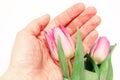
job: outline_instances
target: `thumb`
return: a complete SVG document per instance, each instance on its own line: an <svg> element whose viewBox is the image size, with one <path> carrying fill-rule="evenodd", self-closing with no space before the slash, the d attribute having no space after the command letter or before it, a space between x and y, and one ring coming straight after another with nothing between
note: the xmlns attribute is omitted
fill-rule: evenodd
<svg viewBox="0 0 120 80"><path fill-rule="evenodd" d="M50 17L47 13L46 15L43 15L42 17L35 19L30 23L29 23L25 29L23 29L27 31L27 33L29 33L35 36L38 36L43 29L44 31L44 29L47 25L49 23Z"/></svg>
<svg viewBox="0 0 120 80"><path fill-rule="evenodd" d="M26 66L27 66L28 70L29 68L35 66L36 66L35 63L39 63L40 62L35 60L39 60L38 55L40 55L39 52L40 52L39 47L40 46L38 40L32 36L36 36L35 37L40 34L41 31L45 28L48 23L50 19L49 15L45 15L41 17L32 21L31 23L26 26L28 27L26 27L17 34L16 38L12 51L12 56L10 64L11 67L11 65L17 67L19 67L19 69L22 65L22 68ZM28 64L34 64L35 65L30 65ZM28 69L28 65L29 65L29 67Z"/></svg>

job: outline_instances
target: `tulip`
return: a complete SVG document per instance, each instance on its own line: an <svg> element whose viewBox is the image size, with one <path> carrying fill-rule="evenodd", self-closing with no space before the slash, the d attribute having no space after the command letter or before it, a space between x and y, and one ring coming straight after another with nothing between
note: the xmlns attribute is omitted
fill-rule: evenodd
<svg viewBox="0 0 120 80"><path fill-rule="evenodd" d="M63 26L60 26L56 27L45 32L45 37L48 44L48 46L50 50L52 58L56 59L54 60L59 60L58 55L58 44L57 41L58 43L57 39L58 41L58 36L60 36L62 47L66 58L69 59L67 58L72 58L74 54L75 50L75 48L72 40L69 34Z"/></svg>
<svg viewBox="0 0 120 80"><path fill-rule="evenodd" d="M110 48L110 44L109 40L105 37L100 37L95 44L92 49L90 54L92 58L96 63L96 64L100 64L105 60L109 53Z"/></svg>

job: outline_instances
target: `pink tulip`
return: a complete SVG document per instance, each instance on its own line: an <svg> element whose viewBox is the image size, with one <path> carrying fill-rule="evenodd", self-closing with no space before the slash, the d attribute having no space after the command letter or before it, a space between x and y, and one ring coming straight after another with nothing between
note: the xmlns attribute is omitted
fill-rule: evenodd
<svg viewBox="0 0 120 80"><path fill-rule="evenodd" d="M98 64L100 64L105 60L109 53L110 48L110 44L109 40L105 37L100 37L97 41L93 48L92 48L91 52L91 56L94 61Z"/></svg>
<svg viewBox="0 0 120 80"><path fill-rule="evenodd" d="M57 44L58 36L60 36L62 46L64 53L66 57L66 58L70 58L73 57L75 49L73 42L69 34L63 26L58 26L60 27L56 27L45 32L45 37L48 44L48 46L50 50L51 54L54 59L59 60L58 57L58 45Z"/></svg>

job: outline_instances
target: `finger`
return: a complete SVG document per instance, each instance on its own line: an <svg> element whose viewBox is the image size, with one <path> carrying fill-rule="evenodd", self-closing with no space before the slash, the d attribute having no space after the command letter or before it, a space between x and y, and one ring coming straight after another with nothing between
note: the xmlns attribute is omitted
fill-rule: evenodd
<svg viewBox="0 0 120 80"><path fill-rule="evenodd" d="M85 7L86 6L82 3L78 3L69 8L65 11L59 15L55 17L53 21L50 23L48 29L50 27L54 27L60 25L66 26L67 24L71 22L71 20L72 20L77 17L80 13L84 11Z"/></svg>
<svg viewBox="0 0 120 80"><path fill-rule="evenodd" d="M83 41L83 47L85 55L88 51L90 51L90 50L94 44L98 36L98 32L95 30L91 32Z"/></svg>
<svg viewBox="0 0 120 80"><path fill-rule="evenodd" d="M38 36L40 33L46 26L49 22L50 18L51 17L47 14L45 15L44 15L41 17L34 20L29 24L27 26L24 30L25 30L29 33L33 35Z"/></svg>
<svg viewBox="0 0 120 80"><path fill-rule="evenodd" d="M85 24L89 19L95 15L97 11L96 12L96 8L92 7L89 7L84 11L77 17L76 16L76 20L75 18L71 23L67 25L67 29L71 36L75 31L76 33L76 27L80 28L83 24Z"/></svg>
<svg viewBox="0 0 120 80"><path fill-rule="evenodd" d="M99 16L95 16L93 17L85 24L80 28L81 36L83 40L91 31L92 31L100 24L101 20Z"/></svg>
<svg viewBox="0 0 120 80"><path fill-rule="evenodd" d="M87 20L87 24L86 22L80 29L80 33L81 33L82 40L92 31L100 24L101 20L99 16L96 16L92 17L88 22ZM76 34L75 32L72 36L72 37L75 43L76 41Z"/></svg>

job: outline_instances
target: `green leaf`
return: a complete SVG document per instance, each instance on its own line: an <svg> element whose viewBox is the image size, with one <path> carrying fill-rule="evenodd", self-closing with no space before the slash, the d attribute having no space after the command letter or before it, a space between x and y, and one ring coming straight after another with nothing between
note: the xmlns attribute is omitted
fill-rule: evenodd
<svg viewBox="0 0 120 80"><path fill-rule="evenodd" d="M85 76L84 78L84 55L83 50L82 46L83 48L82 44L82 40L80 35L80 31L78 29L77 34L77 40L76 49L74 62L73 67L72 76L72 80L84 80Z"/></svg>
<svg viewBox="0 0 120 80"><path fill-rule="evenodd" d="M105 61L101 64L100 69L100 80L113 80L113 71L111 59L112 52L116 45L117 44L113 45L110 47L110 52L108 56Z"/></svg>
<svg viewBox="0 0 120 80"><path fill-rule="evenodd" d="M86 76L84 80L99 80L98 77L97 73L88 71L89 70L84 70L85 74L85 76Z"/></svg>
<svg viewBox="0 0 120 80"><path fill-rule="evenodd" d="M93 66L95 71L98 75L99 77L99 68L95 62L91 57L89 54L86 54L87 59L91 62Z"/></svg>
<svg viewBox="0 0 120 80"><path fill-rule="evenodd" d="M113 44L115 45L111 45L110 48L110 54L112 54L112 52L117 45L118 44Z"/></svg>
<svg viewBox="0 0 120 80"><path fill-rule="evenodd" d="M62 67L62 71L64 79L65 80L70 80L69 74L67 61L65 56L64 53L61 43L60 39L60 35L58 38L58 53L61 69Z"/></svg>

